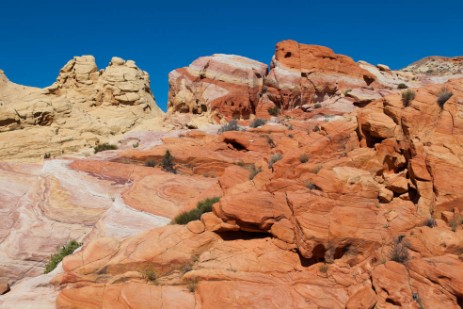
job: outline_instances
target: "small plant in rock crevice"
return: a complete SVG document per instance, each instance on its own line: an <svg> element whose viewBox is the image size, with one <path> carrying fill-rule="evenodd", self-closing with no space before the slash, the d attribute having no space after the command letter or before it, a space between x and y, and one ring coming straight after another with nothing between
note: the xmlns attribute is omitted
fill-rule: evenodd
<svg viewBox="0 0 463 309"><path fill-rule="evenodd" d="M186 212L184 212L178 215L173 219L173 223L184 225L191 221L198 220L199 220L202 214L207 212L211 212L212 210L212 205L219 201L221 197L214 197L212 198L208 198L202 201L198 202L196 208Z"/></svg>
<svg viewBox="0 0 463 309"><path fill-rule="evenodd" d="M409 89L407 90L402 92L401 97L402 95L402 102L404 106L404 107L408 107L410 104L412 100L414 100L416 95L414 91Z"/></svg>
<svg viewBox="0 0 463 309"><path fill-rule="evenodd" d="M431 228L435 227L437 224L435 219L431 217L430 216L427 220L426 218L425 225Z"/></svg>
<svg viewBox="0 0 463 309"><path fill-rule="evenodd" d="M396 87L399 89L404 90L402 89L407 89L408 87L405 83L401 83Z"/></svg>
<svg viewBox="0 0 463 309"><path fill-rule="evenodd" d="M84 244L78 242L74 240L71 240L65 245L60 248L58 252L54 254L50 257L50 261L46 264L44 272L46 274L50 272L55 269L57 265L61 262L64 257L71 254L78 248Z"/></svg>
<svg viewBox="0 0 463 309"><path fill-rule="evenodd" d="M149 282L156 282L158 278L156 273L155 271L150 269L145 269L147 270L143 270L142 274L143 278L144 279Z"/></svg>
<svg viewBox="0 0 463 309"><path fill-rule="evenodd" d="M255 119L251 122L249 126L252 128L256 128L261 126L265 124L266 124L266 120L259 118L257 118Z"/></svg>
<svg viewBox="0 0 463 309"><path fill-rule="evenodd" d="M275 154L271 156L273 157L270 158L269 165L268 165L270 169L273 169L273 164L282 159L282 155L278 153Z"/></svg>
<svg viewBox="0 0 463 309"><path fill-rule="evenodd" d="M308 155L304 154L302 154L299 156L299 160L301 163L305 163L309 161L309 159Z"/></svg>
<svg viewBox="0 0 463 309"><path fill-rule="evenodd" d="M175 171L174 164L175 166L173 159L174 159L169 150L167 150L160 163L160 165L165 171L176 174L176 169Z"/></svg>
<svg viewBox="0 0 463 309"><path fill-rule="evenodd" d="M322 273L327 273L329 268L327 264L324 263L319 266L319 271Z"/></svg>
<svg viewBox="0 0 463 309"><path fill-rule="evenodd" d="M268 113L272 116L278 116L278 115L280 111L280 110L277 106L273 106L275 107L272 107L268 109Z"/></svg>
<svg viewBox="0 0 463 309"><path fill-rule="evenodd" d="M189 292L195 292L196 289L198 284L198 280L195 278L190 279L186 280L186 282L187 288Z"/></svg>
<svg viewBox="0 0 463 309"><path fill-rule="evenodd" d="M233 119L228 123L224 125L219 129L218 133L222 133L228 131L239 131L240 129L239 125L238 124L237 120Z"/></svg>
<svg viewBox="0 0 463 309"><path fill-rule="evenodd" d="M95 154L99 152L110 150L115 150L119 148L115 145L107 143L97 145L94 149L94 152Z"/></svg>
<svg viewBox="0 0 463 309"><path fill-rule="evenodd" d="M462 217L458 214L454 214L453 218L452 219L449 223L450 226L452 231L455 232L456 232L461 223L462 225L463 221Z"/></svg>
<svg viewBox="0 0 463 309"><path fill-rule="evenodd" d="M404 238L405 238L402 234L395 239L393 240L392 247L390 254L390 259L393 261L404 264L409 260L408 244Z"/></svg>
<svg viewBox="0 0 463 309"><path fill-rule="evenodd" d="M250 172L249 176L249 180L253 180L257 174L259 174L262 170L262 168L261 167L257 168L256 167L253 163L251 166L251 167L248 168Z"/></svg>
<svg viewBox="0 0 463 309"><path fill-rule="evenodd" d="M147 160L144 164L144 166L149 167L155 167L156 165L155 161L151 159Z"/></svg>
<svg viewBox="0 0 463 309"><path fill-rule="evenodd" d="M441 109L443 109L444 105L453 95L453 93L445 87L441 89L437 97L437 102Z"/></svg>

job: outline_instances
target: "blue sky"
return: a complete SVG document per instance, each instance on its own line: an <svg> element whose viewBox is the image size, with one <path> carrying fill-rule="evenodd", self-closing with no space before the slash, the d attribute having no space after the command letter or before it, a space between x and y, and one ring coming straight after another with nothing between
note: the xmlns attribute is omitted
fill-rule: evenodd
<svg viewBox="0 0 463 309"><path fill-rule="evenodd" d="M386 64L393 68L400 68L423 57L430 55L454 56L463 54L463 0L439 0L339 1L335 0L327 1L268 0L264 1L243 0L225 1L220 0L208 1L122 1L118 0L40 1L2 0L0 11L0 67L13 82L27 85L42 87L52 84L55 80L60 68L75 55L91 54L95 56L99 67L104 69L113 55L135 60L139 67L150 73L152 89L161 108L165 109L168 90L167 73L176 68L186 66L198 57L218 53L237 54L270 63L276 42L286 39L293 39L303 43L323 45L328 46L338 53L346 54L357 60Z"/></svg>

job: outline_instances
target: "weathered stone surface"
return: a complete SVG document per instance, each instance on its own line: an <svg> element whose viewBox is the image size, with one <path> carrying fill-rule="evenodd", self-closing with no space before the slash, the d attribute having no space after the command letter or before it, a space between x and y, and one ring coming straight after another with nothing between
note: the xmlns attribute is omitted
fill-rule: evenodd
<svg viewBox="0 0 463 309"><path fill-rule="evenodd" d="M233 55L216 54L212 56L199 58L193 62L190 66L172 71L169 75L169 96L168 111L198 114L209 112L218 117L233 118L246 118L255 113L256 106L263 86L263 80L267 70L267 65L247 58Z"/></svg>
<svg viewBox="0 0 463 309"><path fill-rule="evenodd" d="M405 107L396 84L413 78L413 73L397 73L383 65L373 66L330 53L324 48L310 46L278 50L275 62L286 71L302 72L295 59L303 60L306 69L315 62L313 77L321 85L331 77L339 81L337 91L315 106L315 101L287 108L264 125L250 129L250 119L238 121L242 130L217 133L218 126L197 130L164 132L132 131L120 140L120 149L102 152L88 158L48 159L43 165L1 164L0 212L4 214L0 226L0 274L12 290L0 297L1 308L54 307L102 307L139 308L150 307L209 308L232 307L261 308L456 308L462 305L463 215L461 206L463 125L461 107L463 80L455 79L441 85L420 86L423 81L414 81L416 97ZM135 63L114 57L106 81L105 95L93 97L104 107L126 108L126 104L140 105ZM92 85L100 83L102 75L96 70L91 58L78 59L62 71L70 75L55 91L64 91L72 78L80 90L72 96L92 96ZM249 77L249 61L242 70L234 71L225 64L239 61L235 57L232 62L218 63L198 78L214 85L218 83L237 84ZM68 257L50 274L39 276L49 255L60 245L73 238L84 241L84 246ZM194 209L198 202L210 197L221 197L212 209L184 226L169 223L178 213ZM170 114L167 127L186 126L197 116ZM47 104L37 104L45 112L37 114L35 128L49 128ZM261 100L255 111L265 116L275 103ZM161 164L168 149L171 154L173 169L170 174ZM453 93L448 102L437 104L443 87ZM369 86L365 86L364 70L375 77ZM150 128L146 122L136 130ZM352 87L352 91L341 91L343 86ZM0 86L8 82L0 75ZM7 121L10 129L18 124ZM206 65L199 60L198 68Z"/></svg>
<svg viewBox="0 0 463 309"><path fill-rule="evenodd" d="M52 158L67 153L82 151L98 144L110 141L114 136L125 132L145 119L157 118L160 123L162 114L155 101L150 89L148 73L142 71L130 60L126 62L119 58L114 58L105 70L99 71L92 56L73 57L61 70L56 82L50 87L43 89L22 86L11 83L4 76L0 85L0 160L38 160L49 154Z"/></svg>
<svg viewBox="0 0 463 309"><path fill-rule="evenodd" d="M275 55L272 61L270 73L265 79L266 92L264 92L260 103L264 104L268 101L283 109L293 109L302 105L325 101L329 96L339 95L348 89L366 87L375 83L376 77L369 72L361 68L350 58L346 56L335 54L331 49L321 46L301 44L294 41L283 41L277 44Z"/></svg>

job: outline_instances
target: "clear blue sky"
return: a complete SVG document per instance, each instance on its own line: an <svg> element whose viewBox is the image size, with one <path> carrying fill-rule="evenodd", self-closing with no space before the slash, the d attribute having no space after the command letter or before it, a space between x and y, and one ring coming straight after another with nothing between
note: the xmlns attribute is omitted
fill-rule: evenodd
<svg viewBox="0 0 463 309"><path fill-rule="evenodd" d="M442 0L336 1L283 0L185 1L122 1L118 0L40 1L2 0L0 7L0 67L13 82L27 85L42 87L52 84L55 80L60 68L75 55L91 54L95 56L99 67L104 68L113 55L135 60L139 67L150 73L152 89L161 108L165 109L168 90L167 73L176 68L186 66L198 57L218 53L237 54L269 63L273 54L275 45L279 40L292 39L305 43L329 46L338 53L346 54L357 60L362 59L372 63L384 63L393 68L400 68L427 55L439 55L450 56L463 55L463 0Z"/></svg>

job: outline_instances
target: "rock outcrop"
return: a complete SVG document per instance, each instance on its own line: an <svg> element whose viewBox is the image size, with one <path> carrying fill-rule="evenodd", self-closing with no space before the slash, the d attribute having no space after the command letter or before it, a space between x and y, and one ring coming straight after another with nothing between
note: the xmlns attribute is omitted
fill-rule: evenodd
<svg viewBox="0 0 463 309"><path fill-rule="evenodd" d="M45 161L43 165L1 163L0 200L7 214L0 227L0 293L0 308L25 308L34 306L65 308L218 308L223 307L274 308L460 308L463 304L463 212L461 208L463 176L463 79L453 79L441 84L429 84L411 77L414 73L393 71L383 65L374 66L332 54L320 47L307 46L294 49L280 49L272 71L261 80L265 85L273 72L301 72L301 66L289 58L308 59L303 70L318 59L308 55L331 55L312 68L314 85L322 85L332 78L338 82L335 93L325 93L319 102L316 92L302 105L296 101L278 101L280 90L288 91L288 98L296 98L301 85L296 83L292 91L276 83L253 105L257 114L268 116L263 104L281 107L284 111L263 125L240 119L234 127L211 126L206 129L159 132L129 132L119 141L120 149L87 157ZM113 85L105 84L109 95L100 97L92 90L102 77L85 61L85 68L71 74L82 86L69 86L65 77L55 90L76 98L89 91L92 104L111 107L127 107L115 98ZM38 276L54 247L72 239L84 242L83 247L64 259L52 273ZM234 91L234 71L225 65L223 74L218 66L199 80ZM183 224L167 224L179 214L196 209L197 203L213 197L219 198L208 211ZM205 114L227 118L237 112L242 119L252 115L222 107L206 105ZM398 87L399 81L414 85L407 100ZM187 82L188 69L181 69L177 86ZM253 69L241 71L245 81ZM196 103L186 106L185 111L192 112ZM372 78L367 86L363 73ZM278 100L269 102L271 92ZM292 41L281 45L296 46ZM344 87L352 90L342 94Z"/></svg>
<svg viewBox="0 0 463 309"><path fill-rule="evenodd" d="M463 57L448 57L430 56L432 57L427 57L413 63L406 67L401 70L405 72L410 72L421 77L427 76L431 79L442 82L442 78L449 78L462 77L463 73Z"/></svg>
<svg viewBox="0 0 463 309"><path fill-rule="evenodd" d="M106 70L98 71L93 56L74 57L63 67L55 83L50 87L43 89L22 86L9 82L3 73L0 78L0 135L0 156L1 160L22 159L38 159L47 154L55 156L78 151L108 141L111 137L125 132L145 119L160 117L163 114L155 102L149 86L149 78L147 73L140 70L133 61L127 61L114 57Z"/></svg>
<svg viewBox="0 0 463 309"><path fill-rule="evenodd" d="M169 96L168 111L177 112L199 114L208 112L219 117L232 118L247 118L254 113L262 90L264 77L267 72L267 65L244 57L229 55L218 54L208 57L202 57L194 61L190 66L172 71L169 75Z"/></svg>
<svg viewBox="0 0 463 309"><path fill-rule="evenodd" d="M375 76L362 68L349 57L336 54L329 48L320 46L303 44L293 41L282 41L276 45L276 51L272 60L270 73L265 80L266 91L263 97L263 103L270 101L280 108L285 110L297 108L303 105L325 101L328 97L341 94L347 90L355 88L365 88L377 84Z"/></svg>

